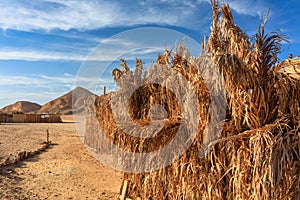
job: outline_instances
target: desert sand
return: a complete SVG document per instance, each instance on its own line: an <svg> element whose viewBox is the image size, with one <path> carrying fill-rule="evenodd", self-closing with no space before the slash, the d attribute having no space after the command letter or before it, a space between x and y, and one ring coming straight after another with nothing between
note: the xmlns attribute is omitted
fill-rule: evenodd
<svg viewBox="0 0 300 200"><path fill-rule="evenodd" d="M0 156L2 161L5 156L14 155L21 151L33 151L39 148L46 139L47 128L50 132L50 140L57 145L53 145L45 151L26 160L22 161L17 164L5 167L0 170L0 199L96 199L117 199L122 180L121 173L102 164L92 156L82 143L75 129L74 123L62 123L58 124L4 124L0 125Z"/></svg>

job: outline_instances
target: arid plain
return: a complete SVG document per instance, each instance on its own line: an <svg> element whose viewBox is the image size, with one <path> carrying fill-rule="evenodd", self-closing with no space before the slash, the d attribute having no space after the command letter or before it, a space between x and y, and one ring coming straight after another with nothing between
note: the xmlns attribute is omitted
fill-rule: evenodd
<svg viewBox="0 0 300 200"><path fill-rule="evenodd" d="M39 154L33 156L16 164L4 167L0 169L0 199L102 199L115 199L118 195L122 180L121 173L114 170L102 164L92 156L81 141L79 136L76 131L75 123L31 124L27 123L17 124L0 124L0 154L1 160L10 155L15 155L22 151L34 151L42 146L47 139L47 130L49 130L50 139L54 145ZM63 120L68 121L65 117Z"/></svg>

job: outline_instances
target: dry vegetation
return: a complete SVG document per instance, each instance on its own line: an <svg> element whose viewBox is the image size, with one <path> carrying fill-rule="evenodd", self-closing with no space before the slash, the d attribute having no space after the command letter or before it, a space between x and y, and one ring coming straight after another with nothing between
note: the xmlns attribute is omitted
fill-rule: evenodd
<svg viewBox="0 0 300 200"><path fill-rule="evenodd" d="M199 120L198 133L189 149L172 164L162 169L146 173L124 173L124 181L128 182L126 197L148 199L300 199L300 88L299 61L293 58L277 65L281 42L285 40L282 35L275 33L265 33L265 18L259 27L253 41L234 23L229 6L224 4L220 8L216 1L212 1L213 16L212 31L207 41L203 43L202 55L198 57L191 57L187 49L181 44L174 54L168 51L158 57L149 70L143 69L142 62L137 59L135 72L130 71L124 59L121 64L124 70L114 69L113 74L120 89L116 92L97 97L94 110L92 105L89 110L90 116L97 116L100 127L93 120L88 121L88 130L85 143L101 151L101 141L93 131L101 129L113 143L132 152L149 152L156 150L165 145L174 137L180 124L186 125L184 120L177 120L177 114L190 107L189 96L182 102L178 103L173 93L168 90L169 84L174 84L178 80L178 86L173 86L179 94L184 94L185 87L180 87L181 79L171 74L175 70L189 81L198 100L198 110ZM226 119L217 141L211 141L212 148L204 158L200 158L199 154L211 113L210 107L211 97L219 95L218 90L209 92L202 73L209 64L208 59L215 64L216 69L221 75L226 93ZM155 104L160 104L165 108L169 120L155 137L143 139L130 136L117 125L111 109L111 104L115 104L120 110L120 120L126 121L130 118L140 125L147 125L149 118L149 108ZM159 79L163 79L165 85L147 84ZM131 95L129 103L122 99L125 95ZM126 115L126 105L130 105L129 115ZM213 75L211 81L217 81ZM166 66L161 69L158 64ZM134 128L129 125L126 130Z"/></svg>

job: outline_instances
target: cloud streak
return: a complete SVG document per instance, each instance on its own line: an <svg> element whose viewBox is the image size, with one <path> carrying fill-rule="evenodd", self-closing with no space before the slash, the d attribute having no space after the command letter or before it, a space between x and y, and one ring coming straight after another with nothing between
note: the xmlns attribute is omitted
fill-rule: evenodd
<svg viewBox="0 0 300 200"><path fill-rule="evenodd" d="M8 76L0 75L0 81L1 79L0 86L27 86L45 88L49 88L51 85L56 84L66 84L73 85L74 81L74 76L58 76L54 77L43 75L20 76Z"/></svg>
<svg viewBox="0 0 300 200"><path fill-rule="evenodd" d="M123 36L110 38L102 41L99 46L93 49L93 48L77 51L56 51L45 49L44 50L26 49L26 47L19 48L17 47L2 47L0 50L0 60L14 60L37 61L55 61L59 60L74 61L112 61L121 57L126 53L131 56L126 58L129 60L135 60L135 56L144 57L152 53L156 53L157 55L158 50L163 50L165 40L152 38L157 42L151 42L143 40L143 38L139 36L141 30L136 31L136 37L126 38L126 34Z"/></svg>
<svg viewBox="0 0 300 200"><path fill-rule="evenodd" d="M106 30L107 27L126 27L144 25L150 24L155 25L164 25L177 26L195 30L201 34L208 28L210 23L211 9L209 5L209 0L185 0L181 1L171 0L111 1L98 0L88 1L45 0L26 2L19 0L10 0L6 1L0 1L0 29L6 30L11 29L18 31L23 34L18 35L15 33L14 37L19 37L19 42L15 42L11 37L7 49L5 46L0 49L0 60L52 61L57 60L84 61L86 57L98 42L105 42L104 35L89 34L88 31L99 30ZM229 0L228 2L237 13L252 16L257 15L262 11L263 4L256 0L252 1L240 0ZM132 41L120 40L115 41L109 40L110 44L115 46L115 48L111 48L99 55L90 56L89 60L106 61L111 60L111 55L118 52L122 53L119 49L130 49L129 46L137 46ZM35 33L36 38L31 42L30 33ZM141 43L140 48L145 46ZM7 38L4 31L3 36ZM140 42L144 39L140 37Z"/></svg>
<svg viewBox="0 0 300 200"><path fill-rule="evenodd" d="M261 17L263 13L266 13L268 8L262 1L256 0L248 1L250 0L232 0L227 2L230 6L232 10L233 10L239 14Z"/></svg>
<svg viewBox="0 0 300 200"><path fill-rule="evenodd" d="M60 95L62 95L67 92L73 89L74 81L74 77L66 76L62 76L52 77L43 75L17 76L10 76L0 75L0 103L1 103L0 107L2 107L20 100L25 100L34 102L38 102L39 104L43 104L52 99L56 98Z"/></svg>
<svg viewBox="0 0 300 200"><path fill-rule="evenodd" d="M19 86L25 87L45 89L64 88L70 90L77 86L82 86L88 88L94 88L98 85L107 85L112 86L116 84L111 77L96 77L91 71L91 74L84 76L80 76L78 77L74 75L66 73L62 76L35 75L25 76L8 76L0 75L0 87L5 88ZM76 86L75 84L76 81Z"/></svg>
<svg viewBox="0 0 300 200"><path fill-rule="evenodd" d="M9 50L1 49L0 52L0 60L18 60L33 61L46 60L44 61L59 60L65 60L82 61L85 59L84 55L68 53L69 52L55 52L47 51L27 50L17 50L10 48Z"/></svg>
<svg viewBox="0 0 300 200"><path fill-rule="evenodd" d="M118 6L104 1L64 1L54 0L44 1L46 0L38 1L33 1L29 2L17 1L13 1L0 2L2 19L0 24L3 29L30 30L38 29L47 30L55 29L68 30L73 28L78 29L92 29L98 27L104 27L112 23L117 20L113 12L119 12Z"/></svg>
<svg viewBox="0 0 300 200"><path fill-rule="evenodd" d="M120 50L116 48L112 48L106 50L105 54L101 54L100 52L95 52L91 55L89 57L88 52L85 54L72 54L65 52L48 52L30 51L22 50L24 51L16 50L6 51L0 50L0 60L13 60L36 61L56 61L60 60L75 61L100 61L98 62L105 61L112 61L119 58L120 57L124 56L123 53L125 51L120 51ZM140 56L144 58L151 58L150 56L146 57L143 55L154 53L158 54L157 53L159 49L159 48L155 49L149 49L135 50L137 51L132 50L128 50L128 53L126 58L129 60L135 60L135 56ZM118 55L117 57L114 55Z"/></svg>
<svg viewBox="0 0 300 200"><path fill-rule="evenodd" d="M126 26L145 24L164 24L178 26L192 26L189 28L201 28L195 27L191 24L191 19L197 19L197 13L202 12L209 13L211 8L207 7L209 0L200 0L196 1L186 0L182 1L166 0L158 0L152 1L148 0L140 1L103 1L105 0L84 1L44 0L27 2L10 0L10 1L0 1L0 27L3 29L10 29L30 31L33 30L43 30L48 31L56 29L65 30L75 29L78 30L89 30L107 27ZM249 15L257 15L262 9L260 1L248 1L244 0L240 1L230 0L228 2L236 12Z"/></svg>
<svg viewBox="0 0 300 200"><path fill-rule="evenodd" d="M128 10L123 8L122 4L117 2L97 1L69 1L51 0L49 1L41 1L37 2L33 1L31 3L19 1L1 2L0 7L1 18L0 27L4 29L26 30L24 31L39 29L48 31L55 29L68 30L72 29L83 30L88 30L112 26L141 24L145 23L162 22L162 17L151 15L151 12L145 12L146 15L136 14L133 16L127 12ZM173 16L171 16L163 20L163 23L168 23L173 24L176 22ZM131 5L128 3L127 7Z"/></svg>

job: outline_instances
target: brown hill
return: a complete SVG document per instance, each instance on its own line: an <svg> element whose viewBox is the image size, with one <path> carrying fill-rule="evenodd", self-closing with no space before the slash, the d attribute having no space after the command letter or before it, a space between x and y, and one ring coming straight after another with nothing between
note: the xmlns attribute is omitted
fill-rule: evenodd
<svg viewBox="0 0 300 200"><path fill-rule="evenodd" d="M0 110L3 112L8 113L16 112L27 113L33 113L37 111L41 108L41 104L40 106L39 104L26 101L19 101L15 103L4 107Z"/></svg>
<svg viewBox="0 0 300 200"><path fill-rule="evenodd" d="M85 89L80 87L78 87L66 94L47 103L41 107L38 111L38 113L62 114L67 115L65 114L80 113L84 111L84 100L85 100L90 97L95 97L96 95Z"/></svg>

